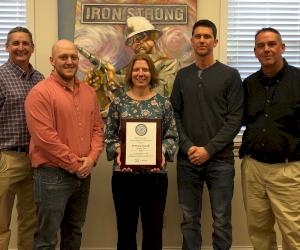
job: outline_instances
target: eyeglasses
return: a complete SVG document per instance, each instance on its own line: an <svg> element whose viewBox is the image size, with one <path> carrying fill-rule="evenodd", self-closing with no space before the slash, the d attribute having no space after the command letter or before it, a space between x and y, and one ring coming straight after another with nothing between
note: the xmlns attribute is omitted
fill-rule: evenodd
<svg viewBox="0 0 300 250"><path fill-rule="evenodd" d="M139 33L129 38L128 37L127 44L128 46L132 46L135 43L139 42L144 41L148 38L149 38L149 36L147 32L143 32Z"/></svg>

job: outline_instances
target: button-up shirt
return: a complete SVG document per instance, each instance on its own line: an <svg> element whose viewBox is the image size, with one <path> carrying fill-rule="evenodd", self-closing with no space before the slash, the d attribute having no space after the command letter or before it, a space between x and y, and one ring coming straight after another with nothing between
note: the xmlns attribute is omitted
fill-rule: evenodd
<svg viewBox="0 0 300 250"><path fill-rule="evenodd" d="M240 151L240 158L247 154L260 161L271 163L283 162L286 160L300 160L300 69L287 64L284 59L284 66L282 70L272 78L265 77L261 69L244 80L245 102L245 106L244 123L246 126Z"/></svg>
<svg viewBox="0 0 300 250"><path fill-rule="evenodd" d="M28 95L25 103L26 117L31 137L29 154L34 168L44 164L63 168L72 173L76 171L80 165L79 158L84 157L89 157L96 162L103 149L103 122L100 116L97 98L94 89L76 79L73 92L66 83L53 72L49 77L35 86Z"/></svg>
<svg viewBox="0 0 300 250"><path fill-rule="evenodd" d="M0 149L8 148L18 146L27 146L29 143L29 135L26 123L24 108L24 102L27 95L31 88L38 82L44 78L42 74L35 70L29 64L29 73L27 76L25 71L15 64L9 61L0 66Z"/></svg>

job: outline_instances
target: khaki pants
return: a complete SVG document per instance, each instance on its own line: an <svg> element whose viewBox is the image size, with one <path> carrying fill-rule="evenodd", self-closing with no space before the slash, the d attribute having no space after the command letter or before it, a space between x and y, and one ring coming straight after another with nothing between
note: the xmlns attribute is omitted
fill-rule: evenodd
<svg viewBox="0 0 300 250"><path fill-rule="evenodd" d="M244 202L247 218L249 236L255 250L268 250L277 249L276 236L274 229L275 219L282 234L283 246L284 250L300 250L300 162L272 164L263 163L246 156L242 162L242 183Z"/></svg>
<svg viewBox="0 0 300 250"><path fill-rule="evenodd" d="M8 151L2 151L0 154L0 249L4 250L8 249L11 231L10 230L10 225L11 217L15 196L17 196L17 202L16 206L18 215L18 250L28 250L32 249L33 236L36 226L36 210L33 198L33 184L32 171L29 159L27 153Z"/></svg>

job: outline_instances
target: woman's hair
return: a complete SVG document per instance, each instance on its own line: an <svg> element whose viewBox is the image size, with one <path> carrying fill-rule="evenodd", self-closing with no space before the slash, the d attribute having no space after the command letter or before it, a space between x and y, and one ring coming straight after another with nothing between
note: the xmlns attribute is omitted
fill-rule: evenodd
<svg viewBox="0 0 300 250"><path fill-rule="evenodd" d="M133 86L132 79L132 75L133 67L136 61L138 60L142 60L146 61L149 67L149 70L151 75L150 88L153 88L157 86L159 82L158 75L153 62L149 55L147 54L142 53L134 55L134 56L131 60L128 67L125 79L126 84L131 88Z"/></svg>

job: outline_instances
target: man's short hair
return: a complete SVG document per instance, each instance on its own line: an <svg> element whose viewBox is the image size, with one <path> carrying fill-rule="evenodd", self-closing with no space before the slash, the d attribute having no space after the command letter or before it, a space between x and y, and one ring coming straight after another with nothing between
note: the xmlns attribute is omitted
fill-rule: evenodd
<svg viewBox="0 0 300 250"><path fill-rule="evenodd" d="M34 45L33 41L32 34L27 28L19 26L13 28L8 32L7 36L6 45L10 45L9 44L11 38L11 34L18 32L22 32L28 34L28 35L30 39L31 44Z"/></svg>
<svg viewBox="0 0 300 250"><path fill-rule="evenodd" d="M257 36L262 33L267 32L272 32L276 34L277 34L279 41L282 42L282 38L280 33L277 29L270 27L264 27L266 28L262 28L256 32L255 37L255 42L257 37Z"/></svg>
<svg viewBox="0 0 300 250"><path fill-rule="evenodd" d="M194 34L194 32L197 27L206 27L211 28L213 33L214 39L216 39L217 35L217 30L216 25L211 21L206 19L203 19L199 20L194 24L192 32L192 37Z"/></svg>

